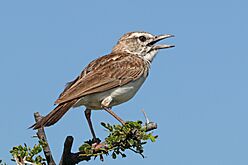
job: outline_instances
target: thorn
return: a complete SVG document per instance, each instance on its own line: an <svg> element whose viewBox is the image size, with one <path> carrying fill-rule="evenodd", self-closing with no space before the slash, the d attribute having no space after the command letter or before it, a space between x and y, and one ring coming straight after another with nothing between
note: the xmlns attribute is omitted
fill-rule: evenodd
<svg viewBox="0 0 248 165"><path fill-rule="evenodd" d="M150 123L150 122L145 111L143 110L145 109L140 110L142 111L146 120L146 124Z"/></svg>

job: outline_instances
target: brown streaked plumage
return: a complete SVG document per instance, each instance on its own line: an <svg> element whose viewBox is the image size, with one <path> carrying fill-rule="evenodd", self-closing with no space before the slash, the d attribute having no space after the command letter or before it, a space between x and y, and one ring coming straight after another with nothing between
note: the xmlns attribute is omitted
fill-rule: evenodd
<svg viewBox="0 0 248 165"><path fill-rule="evenodd" d="M149 63L143 59L137 56L127 53L111 53L111 54L103 56L93 61L82 71L81 75L71 82L61 94L59 98L55 102L55 104L59 104L63 103L94 93L102 92L119 86L122 86L130 82L135 80L141 76L147 77L149 67Z"/></svg>
<svg viewBox="0 0 248 165"><path fill-rule="evenodd" d="M160 35L156 36L146 32L131 32L122 36L118 42L114 47L111 53L92 61L81 73L76 79L68 83L66 87L54 104L59 104L50 113L30 127L36 129L45 126L50 126L57 122L70 108L84 105L86 108L85 113L94 141L96 138L90 118L91 114L91 110L104 109L123 124L125 122L115 114L111 109L111 107L127 101L133 97L145 80L148 75L151 62L157 53L159 49L164 49L174 47L173 45L163 45L165 44L155 45L156 42L166 38L173 37L173 35Z"/></svg>

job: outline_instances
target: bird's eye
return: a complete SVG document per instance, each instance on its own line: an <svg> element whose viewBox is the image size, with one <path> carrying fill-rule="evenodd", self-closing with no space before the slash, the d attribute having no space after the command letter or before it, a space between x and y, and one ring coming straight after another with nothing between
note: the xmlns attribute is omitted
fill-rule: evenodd
<svg viewBox="0 0 248 165"><path fill-rule="evenodd" d="M144 36L140 36L139 39L141 42L145 42L146 41L146 37Z"/></svg>

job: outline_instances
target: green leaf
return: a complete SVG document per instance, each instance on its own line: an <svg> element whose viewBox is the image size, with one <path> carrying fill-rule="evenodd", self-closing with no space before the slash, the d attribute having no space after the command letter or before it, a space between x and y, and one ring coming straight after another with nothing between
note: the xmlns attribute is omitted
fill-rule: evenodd
<svg viewBox="0 0 248 165"><path fill-rule="evenodd" d="M103 121L101 124L104 128L108 130L109 134L105 139L104 146L105 147L94 149L91 145L95 142L92 140L87 141L79 147L79 151L81 151L85 153L89 156L95 157L100 156L101 158L103 154L107 154L112 151L111 155L113 159L117 159L116 158L119 153L123 158L127 156L123 153L127 149L129 149L135 152L135 153L139 153L142 157L145 157L141 154L144 152L143 145L147 144L147 140L151 140L153 142L155 141L157 136L153 136L152 133L147 133L143 126L141 121L129 121L124 125L111 125L107 123L103 123Z"/></svg>
<svg viewBox="0 0 248 165"><path fill-rule="evenodd" d="M32 148L28 146L28 145L24 143L23 147L22 145L21 145L13 147L11 151L10 149L10 153L12 154L13 158L16 157L19 159L24 159L24 157L25 157L27 161L32 162L36 162L36 164L40 164L40 165L44 162L45 158L44 160L40 155L38 155L42 150L42 148L40 144L36 145L35 144L33 148ZM33 157L35 156L39 158L40 159L35 160L36 158L34 159Z"/></svg>

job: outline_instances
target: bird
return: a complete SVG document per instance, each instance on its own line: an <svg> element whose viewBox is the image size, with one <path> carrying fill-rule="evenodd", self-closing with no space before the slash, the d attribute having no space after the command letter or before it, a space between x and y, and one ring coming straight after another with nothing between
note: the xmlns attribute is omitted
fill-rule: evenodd
<svg viewBox="0 0 248 165"><path fill-rule="evenodd" d="M160 50L174 47L176 45L156 44L156 43L167 38L175 37L170 34L155 35L142 31L135 31L133 32L129 32L123 35L112 49L111 53L96 59L89 63L78 76L72 81L68 83L63 91L55 102L57 106L49 113L29 128L38 129L42 127L47 127L52 125L59 121L69 109L82 106L87 107L84 111L93 139L96 140L96 136L91 119L91 110L104 110L117 119L120 123L124 125L125 121L115 114L112 107L126 102L132 98L140 88L148 76L151 64L158 52Z"/></svg>

